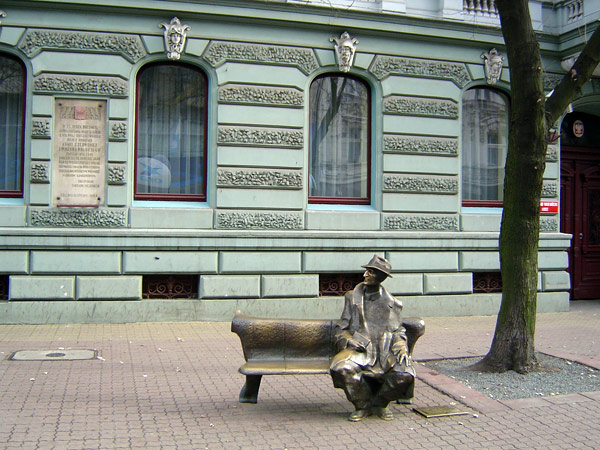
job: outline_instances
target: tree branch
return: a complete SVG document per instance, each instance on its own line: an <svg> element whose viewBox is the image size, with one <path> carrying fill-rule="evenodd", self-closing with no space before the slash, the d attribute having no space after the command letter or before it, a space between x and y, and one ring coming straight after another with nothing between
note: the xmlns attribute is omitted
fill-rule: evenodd
<svg viewBox="0 0 600 450"><path fill-rule="evenodd" d="M600 26L598 26L571 69L555 88L551 96L547 99L545 107L546 111L546 124L548 129L551 128L579 92L581 88L588 80L600 62Z"/></svg>

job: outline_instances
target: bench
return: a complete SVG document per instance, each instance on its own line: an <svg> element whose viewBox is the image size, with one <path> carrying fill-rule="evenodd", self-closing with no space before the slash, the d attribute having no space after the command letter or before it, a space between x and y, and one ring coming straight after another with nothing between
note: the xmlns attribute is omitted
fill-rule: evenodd
<svg viewBox="0 0 600 450"><path fill-rule="evenodd" d="M246 376L246 381L240 392L239 399L240 403L256 403L261 381L263 375L291 375L324 374L329 373L330 362L337 352L334 345L334 331L337 320L259 318L245 315L237 311L232 321L231 330L239 336L246 363L239 368L239 372ZM421 318L405 318L403 322L407 337L409 354L411 354L417 340L424 333L425 325ZM414 385L409 390L408 402L412 397Z"/></svg>

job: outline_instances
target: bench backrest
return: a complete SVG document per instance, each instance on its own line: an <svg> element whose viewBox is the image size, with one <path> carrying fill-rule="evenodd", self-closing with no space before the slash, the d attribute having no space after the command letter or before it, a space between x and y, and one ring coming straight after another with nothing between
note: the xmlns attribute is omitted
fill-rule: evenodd
<svg viewBox="0 0 600 450"><path fill-rule="evenodd" d="M336 353L334 342L334 335L336 320L263 318L247 316L237 311L232 322L231 331L236 333L240 338L244 355L245 361L264 361L324 359L331 360ZM409 354L412 354L414 346L419 337L424 334L425 326L424 321L419 318L404 318L403 322L406 332Z"/></svg>
<svg viewBox="0 0 600 450"><path fill-rule="evenodd" d="M270 360L321 359L330 359L334 356L333 331L336 321L328 320L320 320L260 318L247 316L237 312L232 322L231 330L240 336L245 361L258 360L266 361Z"/></svg>

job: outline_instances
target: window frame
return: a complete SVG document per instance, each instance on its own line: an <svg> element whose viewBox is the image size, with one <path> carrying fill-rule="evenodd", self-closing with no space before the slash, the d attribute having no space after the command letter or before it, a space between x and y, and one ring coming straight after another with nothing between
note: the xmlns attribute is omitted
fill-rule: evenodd
<svg viewBox="0 0 600 450"><path fill-rule="evenodd" d="M22 70L22 76L23 80L22 87L22 112L20 120L21 120L21 136L20 149L17 149L17 153L20 158L16 174L20 173L20 177L18 189L14 190L8 190L0 189L0 198L24 198L24 180L25 176L24 169L25 147L25 128L27 113L26 109L27 103L27 68L22 60L16 56L12 54L4 52L0 52L0 57L13 60L18 63Z"/></svg>
<svg viewBox="0 0 600 450"><path fill-rule="evenodd" d="M372 196L371 174L372 170L372 129L373 125L372 110L372 100L373 96L372 92L372 88L366 80L352 74L337 72L328 72L319 75L312 80L309 87L309 98L310 100L310 90L312 86L317 80L330 77L347 78L360 82L365 88L367 96L367 116L366 157L367 169L366 190L367 194L366 197L344 197L310 196L310 183L312 152L312 143L309 132L308 170L307 191L309 204L342 205L370 205ZM310 129L311 123L310 118L312 111L309 99L308 116L309 116L308 125Z"/></svg>
<svg viewBox="0 0 600 450"><path fill-rule="evenodd" d="M134 155L134 188L133 197L134 201L154 201L199 202L206 202L208 197L207 169L208 165L208 114L209 100L208 77L203 69L195 65L184 62L174 62L161 60L149 63L141 67L136 76L135 122ZM139 128L138 124L140 108L140 81L143 74L146 70L158 66L163 66L184 67L192 69L202 77L204 81L203 91L204 97L204 109L203 118L204 134L202 143L204 151L202 168L203 186L204 194L180 194L158 193L138 193L138 148Z"/></svg>
<svg viewBox="0 0 600 450"><path fill-rule="evenodd" d="M463 207L501 208L503 207L503 200L475 200L462 198L463 190L464 174L462 170L462 166L464 155L462 144L461 146L461 203ZM503 97L506 101L506 106L508 110L506 128L507 126L507 133L506 137L507 143L505 159L508 155L508 140L510 129L511 105L511 99L509 93L501 89L495 87L491 87L487 85L476 85L466 89L463 93L463 99L466 92L476 90L489 90ZM462 122L461 124L461 142L464 142L464 136L462 136ZM462 111L462 104L461 106L461 120L464 120L464 115ZM506 165L506 158L502 169L505 171Z"/></svg>

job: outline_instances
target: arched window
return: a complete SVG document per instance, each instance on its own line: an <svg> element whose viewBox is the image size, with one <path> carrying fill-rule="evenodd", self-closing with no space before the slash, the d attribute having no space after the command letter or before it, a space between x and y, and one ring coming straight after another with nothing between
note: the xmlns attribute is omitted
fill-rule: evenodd
<svg viewBox="0 0 600 450"><path fill-rule="evenodd" d="M473 88L464 93L462 105L462 197L464 206L501 206L503 200L504 170L508 146L509 101L507 96L496 90L485 88Z"/></svg>
<svg viewBox="0 0 600 450"><path fill-rule="evenodd" d="M136 167L135 200L146 200L202 201L206 200L206 150L207 82L206 77L201 70L185 64L160 63L146 66L140 72L137 79Z"/></svg>
<svg viewBox="0 0 600 450"><path fill-rule="evenodd" d="M20 60L8 55L0 54L0 197L22 197L23 191L23 146L24 124L25 85L25 69Z"/></svg>
<svg viewBox="0 0 600 450"><path fill-rule="evenodd" d="M310 150L309 203L370 204L370 90L366 83L348 75L329 74L315 78L310 88Z"/></svg>

